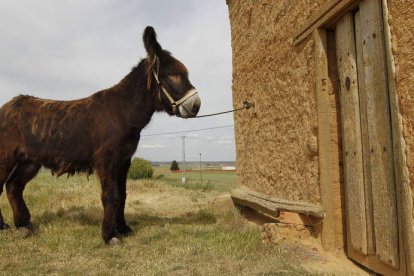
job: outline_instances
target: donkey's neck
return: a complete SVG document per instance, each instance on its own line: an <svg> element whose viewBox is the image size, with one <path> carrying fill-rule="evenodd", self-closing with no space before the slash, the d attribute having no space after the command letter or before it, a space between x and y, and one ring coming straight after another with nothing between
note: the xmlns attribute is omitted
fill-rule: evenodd
<svg viewBox="0 0 414 276"><path fill-rule="evenodd" d="M155 111L155 99L153 91L148 91L146 84L147 80L144 60L142 60L135 68L116 85L107 90L106 94L112 104L118 105L118 109L119 115L123 122L128 127L132 127L140 130L148 124Z"/></svg>

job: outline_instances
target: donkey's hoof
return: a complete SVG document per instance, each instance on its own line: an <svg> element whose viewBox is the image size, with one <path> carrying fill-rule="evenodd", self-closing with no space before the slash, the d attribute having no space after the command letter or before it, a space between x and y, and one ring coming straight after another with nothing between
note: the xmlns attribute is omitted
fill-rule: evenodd
<svg viewBox="0 0 414 276"><path fill-rule="evenodd" d="M10 228L11 227L7 224L5 223L1 223L3 224L0 224L0 230L5 230Z"/></svg>
<svg viewBox="0 0 414 276"><path fill-rule="evenodd" d="M122 243L121 239L117 238L118 237L114 237L112 238L108 241L108 245L112 247L117 247L122 245Z"/></svg>
<svg viewBox="0 0 414 276"><path fill-rule="evenodd" d="M30 236L33 232L33 228L31 227L18 227L17 230L18 234L23 238L26 238Z"/></svg>

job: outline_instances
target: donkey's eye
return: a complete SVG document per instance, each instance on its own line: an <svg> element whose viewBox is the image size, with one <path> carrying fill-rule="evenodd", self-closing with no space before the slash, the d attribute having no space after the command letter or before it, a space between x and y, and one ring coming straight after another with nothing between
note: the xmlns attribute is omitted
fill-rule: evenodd
<svg viewBox="0 0 414 276"><path fill-rule="evenodd" d="M181 76L179 75L169 75L168 78L175 84L180 84L181 82Z"/></svg>

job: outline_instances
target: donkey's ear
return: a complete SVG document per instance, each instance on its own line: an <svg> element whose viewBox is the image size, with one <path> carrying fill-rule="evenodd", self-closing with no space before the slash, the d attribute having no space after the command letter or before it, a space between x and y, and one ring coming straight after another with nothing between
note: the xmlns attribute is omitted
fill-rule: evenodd
<svg viewBox="0 0 414 276"><path fill-rule="evenodd" d="M161 46L160 45L157 40L155 31L153 27L149 26L147 26L144 31L143 37L144 45L148 54L151 58L155 55L159 56L161 54L162 50Z"/></svg>

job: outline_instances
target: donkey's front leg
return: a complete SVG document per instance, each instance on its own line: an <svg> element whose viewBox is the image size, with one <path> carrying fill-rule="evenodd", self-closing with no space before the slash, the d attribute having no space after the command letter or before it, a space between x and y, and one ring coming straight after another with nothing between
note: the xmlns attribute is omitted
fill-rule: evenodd
<svg viewBox="0 0 414 276"><path fill-rule="evenodd" d="M132 233L132 229L126 224L124 212L125 206L126 196L126 187L127 175L131 162L129 158L128 160L124 162L120 168L119 174L118 177L118 184L117 182L120 199L120 204L119 204L116 216L117 224L117 229L118 233L124 236L128 235Z"/></svg>
<svg viewBox="0 0 414 276"><path fill-rule="evenodd" d="M109 180L110 181L105 181L102 185L102 193L101 198L104 209L104 216L102 226L102 236L105 242L111 244L116 244L120 243L120 235L117 230L116 212L119 208L119 203L120 199L116 183L117 182Z"/></svg>
<svg viewBox="0 0 414 276"><path fill-rule="evenodd" d="M101 198L104 210L104 215L102 227L102 236L106 244L113 244L115 245L120 243L120 235L117 230L117 210L119 210L120 200L121 200L117 183L117 176L118 172L116 167L103 169L104 168L97 168L97 171L101 184L102 191Z"/></svg>

